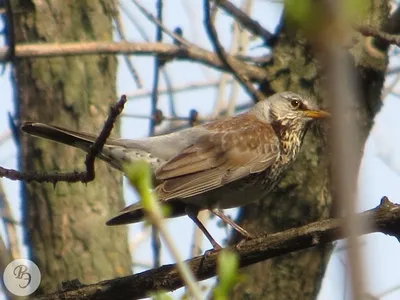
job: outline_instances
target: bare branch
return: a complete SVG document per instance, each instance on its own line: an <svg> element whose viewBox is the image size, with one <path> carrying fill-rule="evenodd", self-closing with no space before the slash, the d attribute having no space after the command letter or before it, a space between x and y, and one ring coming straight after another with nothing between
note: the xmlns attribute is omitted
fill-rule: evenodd
<svg viewBox="0 0 400 300"><path fill-rule="evenodd" d="M65 56L98 54L125 54L148 55L167 55L172 56L177 59L190 60L198 62L220 70L231 71L222 63L217 55L210 51L205 50L196 46L192 46L187 48L171 44L159 43L132 43L122 42L118 43L108 42L88 42L86 43L42 44L31 44L17 45L15 48L15 54L17 58L23 58ZM227 56L232 66L241 70L242 75L252 81L261 82L266 79L266 72L261 68L244 62L233 57ZM8 60L6 55L8 47L0 47L0 63Z"/></svg>
<svg viewBox="0 0 400 300"><path fill-rule="evenodd" d="M214 19L216 12L216 6L211 11L210 6L210 0L204 0L204 6L205 24L207 32L215 50L217 53L219 58L225 66L246 89L250 95L252 95L257 102L264 98L263 94L255 88L249 80L243 73L241 69L237 68L232 62L230 58L226 53L219 41L218 36L216 30L214 26Z"/></svg>
<svg viewBox="0 0 400 300"><path fill-rule="evenodd" d="M236 252L239 257L240 267L244 267L270 258L313 247L321 247L335 240L344 238L343 229L343 219L328 219L278 233L265 235L244 242L239 245L228 248L232 251ZM95 299L99 300L106 299L120 300L125 299L136 299L146 297L151 292L163 290L171 291L183 286L183 282L175 265L171 264L130 276L108 280L88 285L79 284L66 290L36 298L37 300L68 299ZM363 234L378 232L388 234L400 239L400 205L393 204L385 196L378 207L363 213L356 215L356 218L369 219L374 226L364 228ZM213 251L204 256L196 257L185 262L199 280L203 280L216 275L216 264L219 251Z"/></svg>
<svg viewBox="0 0 400 300"><path fill-rule="evenodd" d="M161 21L150 13L145 7L139 4L136 0L132 0L132 1L136 7L140 10L149 21L157 25L157 28L159 28L173 39L177 41L181 44L188 47L192 46L192 44L187 41L182 37L177 34L176 34L163 25Z"/></svg>
<svg viewBox="0 0 400 300"><path fill-rule="evenodd" d="M158 96L159 81L160 75L160 70L162 66L162 61L160 60L160 56L154 56L154 66L153 83L151 101L152 116L156 116L157 112ZM153 261L154 267L159 267L161 264L161 242L159 228L153 224L152 229L151 243L153 254ZM156 4L157 14L157 24L163 24L163 0L157 0ZM156 26L156 42L161 43L163 35L162 26ZM149 136L154 135L156 126L155 117L150 120ZM137 4L135 0L133 2Z"/></svg>
<svg viewBox="0 0 400 300"><path fill-rule="evenodd" d="M152 97L151 101L152 111L152 115L155 115L157 107L158 99L158 92L161 62L159 56L155 56L154 61L154 71L153 78ZM159 24L162 24L162 17L163 1L161 0L157 0L157 20ZM160 26L156 26L156 42L161 43L162 41L162 29ZM150 131L149 135L151 136L154 135L155 127L155 122L151 121L150 124ZM136 3L136 1L132 2Z"/></svg>
<svg viewBox="0 0 400 300"><path fill-rule="evenodd" d="M5 177L12 180L21 180L27 182L35 181L36 182L47 182L55 184L60 181L67 182L79 182L86 183L92 181L95 176L94 160L103 147L113 128L117 118L122 111L127 100L125 95L122 95L120 99L116 104L111 106L109 115L100 133L90 148L86 156L85 162L86 170L82 172L57 173L35 173L37 172L24 173L14 170L0 167L0 178Z"/></svg>
<svg viewBox="0 0 400 300"><path fill-rule="evenodd" d="M124 55L124 59L130 73L135 81L138 88L142 88L143 86L139 75L136 69L133 64L133 63L128 56ZM120 35L121 40L126 41L126 38L123 25L121 21L121 19L120 14L117 14L114 18L114 20L119 37Z"/></svg>
<svg viewBox="0 0 400 300"><path fill-rule="evenodd" d="M212 0L227 13L230 15L239 23L250 32L254 35L262 37L266 45L270 46L274 43L275 37L273 34L263 27L258 22L254 20L247 14L230 2L231 1L225 0L224 1Z"/></svg>
<svg viewBox="0 0 400 300"><path fill-rule="evenodd" d="M246 53L248 45L249 39L249 35L247 31L241 30L239 24L235 23L234 26L234 31L236 31L237 37L237 48L238 54L242 55ZM231 93L227 108L228 112L228 115L233 115L238 98L239 94L239 82L235 81L231 89ZM249 14L251 11L253 4L253 0L245 0L242 5L241 8L244 13Z"/></svg>
<svg viewBox="0 0 400 300"><path fill-rule="evenodd" d="M162 72L166 86L167 87L166 92L168 93L170 105L171 114L175 116L176 114L175 104L174 97L172 81L168 72L166 68L167 67L163 68L162 67ZM130 21L138 31L140 35L145 41L150 42L150 39L147 33L140 23L136 21L138 20L127 10L129 9L122 4L124 3L120 1L119 4L121 8L121 11L123 11ZM150 95L151 97L151 93L150 91Z"/></svg>
<svg viewBox="0 0 400 300"><path fill-rule="evenodd" d="M176 94L179 93L189 91L194 91L196 90L208 88L215 87L219 84L220 79L216 79L208 81L203 81L181 84L176 84L171 91L172 92ZM132 93L127 93L126 95L129 101L138 99L150 97L152 92L151 90L140 89ZM159 95L163 95L170 92L167 88L160 88L158 92L159 92ZM229 80L228 82L230 85L233 81L234 80ZM0 144L2 140L2 135L0 135Z"/></svg>

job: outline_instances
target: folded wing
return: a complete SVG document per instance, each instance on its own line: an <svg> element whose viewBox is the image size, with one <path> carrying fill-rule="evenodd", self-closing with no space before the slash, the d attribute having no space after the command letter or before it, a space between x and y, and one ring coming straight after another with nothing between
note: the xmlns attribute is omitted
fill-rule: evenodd
<svg viewBox="0 0 400 300"><path fill-rule="evenodd" d="M186 198L215 189L233 181L243 178L251 174L263 171L272 165L279 155L279 141L273 129L269 124L259 120L253 115L247 114L206 125L207 133L201 136L191 145L163 165L156 173L156 178L163 182L156 189L159 200L163 201L175 198Z"/></svg>

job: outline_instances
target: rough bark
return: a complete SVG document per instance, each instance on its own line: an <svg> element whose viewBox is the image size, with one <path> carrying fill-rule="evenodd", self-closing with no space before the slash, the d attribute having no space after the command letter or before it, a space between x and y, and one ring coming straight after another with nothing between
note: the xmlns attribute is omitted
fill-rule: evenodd
<svg viewBox="0 0 400 300"><path fill-rule="evenodd" d="M276 232L329 217L334 213L329 175L329 163L324 140L321 137L321 131L312 130L307 135L300 157L271 194L264 201L250 205L242 209L239 216L239 221L249 232L258 233L267 231ZM332 250L331 245L301 251L272 259L243 269L244 278L248 279L236 286L231 299L315 299L319 292L323 276ZM315 54L300 33L293 28L288 28L283 19L276 44L273 49L273 59L266 66L268 82L261 86L265 94L287 90L315 95L322 103L326 94L321 72L321 67ZM364 38L352 54L351 62L357 69L362 90L362 101L358 106L358 122L361 128L360 138L364 143L372 125L373 117L380 107L380 98L387 62L385 53L379 58L372 58L364 47ZM388 12L387 1L371 1L370 14L367 23L378 29L387 18Z"/></svg>
<svg viewBox="0 0 400 300"><path fill-rule="evenodd" d="M112 170L103 163L96 163L96 179L86 185L78 183L74 184L58 183L57 185L32 183L23 186L23 222L25 233L25 242L29 248L30 257L38 266L42 274L42 281L38 293L48 293L55 290L62 281L76 279L88 283L131 273L131 261L127 241L127 229L123 227L110 228L105 226L105 221L123 206L120 174ZM93 55L85 56L26 59L14 60L14 75L16 95L16 109L21 121L29 120L45 122L87 132L99 132L107 115L109 105L116 100L116 73L117 61L114 55ZM65 42L90 41L96 40L105 41L112 41L112 18L116 11L115 2L109 0L43 1L21 0L12 2L14 17L16 43ZM20 134L20 166L22 171L67 171L83 169L85 155L81 152L66 146Z"/></svg>

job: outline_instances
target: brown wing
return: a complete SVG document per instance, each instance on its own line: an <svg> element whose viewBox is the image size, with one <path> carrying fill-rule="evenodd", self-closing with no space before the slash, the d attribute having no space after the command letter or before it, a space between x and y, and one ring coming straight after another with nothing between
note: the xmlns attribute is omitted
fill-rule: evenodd
<svg viewBox="0 0 400 300"><path fill-rule="evenodd" d="M244 177L252 173L258 173L269 167L276 159L279 153L279 141L270 125L257 119L254 115L245 114L205 125L210 132L201 136L190 146L162 166L156 173L156 178L163 181L156 189L159 199L164 200L175 198L186 198L215 189L223 185Z"/></svg>

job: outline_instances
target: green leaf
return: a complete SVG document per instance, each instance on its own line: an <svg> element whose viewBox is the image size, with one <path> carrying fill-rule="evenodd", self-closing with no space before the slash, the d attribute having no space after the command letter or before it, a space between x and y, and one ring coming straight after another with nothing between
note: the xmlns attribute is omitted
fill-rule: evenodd
<svg viewBox="0 0 400 300"><path fill-rule="evenodd" d="M239 278L238 271L239 263L238 258L236 254L227 250L223 250L218 257L217 268L218 279L219 281L213 292L214 294L214 299L219 300L227 300L230 292L235 284L239 281L240 277Z"/></svg>
<svg viewBox="0 0 400 300"><path fill-rule="evenodd" d="M156 205L155 200L153 196L152 189L152 181L151 183L152 176L152 172L150 167L148 163L143 160L139 160L141 161L136 161L131 163L124 166L124 171L130 183L136 190L140 196L143 208L147 211L151 211L154 207Z"/></svg>

